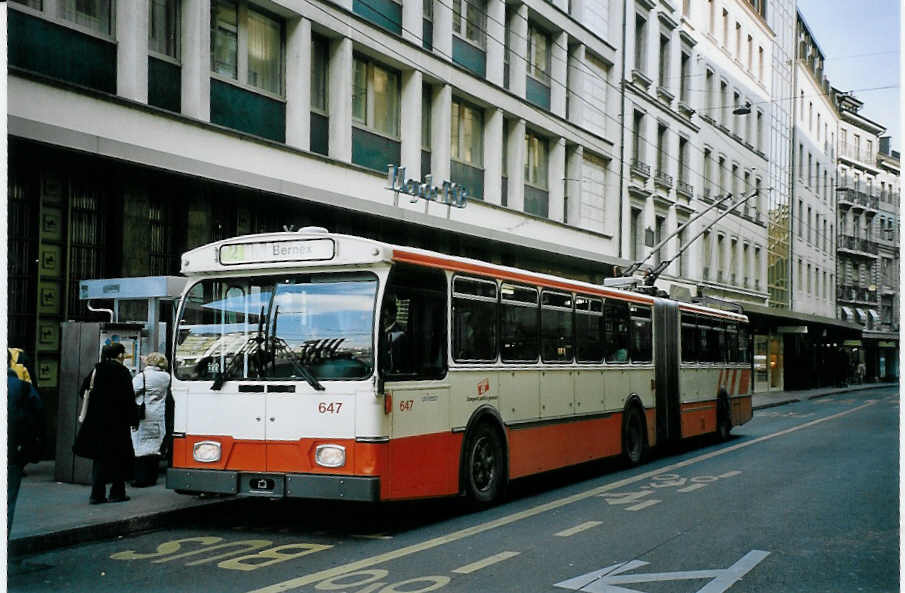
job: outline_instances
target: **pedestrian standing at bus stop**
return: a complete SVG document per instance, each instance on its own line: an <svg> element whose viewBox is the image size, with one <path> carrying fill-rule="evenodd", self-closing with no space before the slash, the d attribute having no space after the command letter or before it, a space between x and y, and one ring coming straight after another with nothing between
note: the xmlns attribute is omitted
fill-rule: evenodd
<svg viewBox="0 0 905 593"><path fill-rule="evenodd" d="M108 502L106 495L106 484L111 483L109 502L122 502L130 499L125 493L125 481L132 476L134 456L130 427L138 427L139 421L131 375L123 363L125 356L125 347L119 342L104 346L100 361L84 381L80 393L88 393L87 407L72 450L77 455L94 460L92 474L92 488L89 501L92 505Z"/></svg>
<svg viewBox="0 0 905 593"><path fill-rule="evenodd" d="M27 463L39 461L43 444L43 405L37 392L31 383L20 379L15 369L8 367L7 392L7 419L8 427L7 472L7 502L8 536L10 532L24 467ZM13 362L8 351L8 366Z"/></svg>
<svg viewBox="0 0 905 593"><path fill-rule="evenodd" d="M166 434L166 424L165 417L167 397L170 384L170 377L167 371L168 362L165 356L158 352L152 352L145 358L146 366L131 382L136 395L135 400L140 409L143 403L145 407L144 417L140 419L138 429L132 431L132 443L136 457L133 487L145 487L155 485L157 478L160 450Z"/></svg>

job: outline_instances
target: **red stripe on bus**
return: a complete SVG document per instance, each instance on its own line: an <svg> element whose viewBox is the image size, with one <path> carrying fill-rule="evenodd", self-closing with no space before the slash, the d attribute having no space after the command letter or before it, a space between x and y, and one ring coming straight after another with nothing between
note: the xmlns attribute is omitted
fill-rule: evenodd
<svg viewBox="0 0 905 593"><path fill-rule="evenodd" d="M639 295L620 293L599 288L580 285L549 278L540 277L529 273L500 269L488 265L452 260L436 256L395 249L393 253L393 259L398 262L409 263L448 270L468 273L553 288L616 298L628 301L646 304L652 304L654 300Z"/></svg>
<svg viewBox="0 0 905 593"><path fill-rule="evenodd" d="M715 432L717 426L716 419L716 400L709 401L693 402L681 404L681 434L683 438Z"/></svg>
<svg viewBox="0 0 905 593"><path fill-rule="evenodd" d="M510 478L516 478L618 454L621 452L621 435L622 413L606 417L544 425L528 428L510 427L508 431L510 450Z"/></svg>

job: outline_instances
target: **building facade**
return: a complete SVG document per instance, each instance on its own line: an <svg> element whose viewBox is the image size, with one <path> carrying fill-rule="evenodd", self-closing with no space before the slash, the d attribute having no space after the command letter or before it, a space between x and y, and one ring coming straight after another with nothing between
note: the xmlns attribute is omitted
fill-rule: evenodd
<svg viewBox="0 0 905 593"><path fill-rule="evenodd" d="M610 276L619 259L619 148L621 140L619 86L622 9L620 2L505 2L501 0L305 0L97 0L86 4L60 0L18 0L8 3L9 71L9 342L35 353L37 373L53 426L60 359L60 321L96 319L77 297L80 279L178 274L182 251L233 235L309 225L594 281ZM389 164L405 167L404 179L457 184L467 191L466 208L403 197L387 189Z"/></svg>

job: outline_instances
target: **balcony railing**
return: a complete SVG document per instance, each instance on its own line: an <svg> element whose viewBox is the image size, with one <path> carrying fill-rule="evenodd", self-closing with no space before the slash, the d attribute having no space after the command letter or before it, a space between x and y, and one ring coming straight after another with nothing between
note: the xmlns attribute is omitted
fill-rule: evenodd
<svg viewBox="0 0 905 593"><path fill-rule="evenodd" d="M841 188L838 193L838 201L840 205L855 205L874 210L879 210L879 198L865 192L852 188Z"/></svg>
<svg viewBox="0 0 905 593"><path fill-rule="evenodd" d="M655 183L665 187L669 188L673 187L673 178L672 176L658 170L654 178Z"/></svg>
<svg viewBox="0 0 905 593"><path fill-rule="evenodd" d="M879 301L877 291L871 291L866 288L850 285L839 285L837 288L837 299L852 302L875 303Z"/></svg>
<svg viewBox="0 0 905 593"><path fill-rule="evenodd" d="M679 180L676 187L677 192L689 198L693 198L694 194L693 186L689 183Z"/></svg>
<svg viewBox="0 0 905 593"><path fill-rule="evenodd" d="M845 235L839 235L837 244L840 249L846 249L874 255L878 255L878 243L870 239Z"/></svg>
<svg viewBox="0 0 905 593"><path fill-rule="evenodd" d="M631 163L631 172L645 178L645 179L650 177L650 165L643 162L638 159L633 159Z"/></svg>
<svg viewBox="0 0 905 593"><path fill-rule="evenodd" d="M839 156L874 165L876 158L876 151L868 151L865 146L857 146L853 144L839 142Z"/></svg>

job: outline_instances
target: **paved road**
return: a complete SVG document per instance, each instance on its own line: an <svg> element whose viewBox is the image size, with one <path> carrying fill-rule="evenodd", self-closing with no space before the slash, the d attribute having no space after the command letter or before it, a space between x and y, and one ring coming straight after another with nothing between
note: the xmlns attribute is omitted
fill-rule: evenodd
<svg viewBox="0 0 905 593"><path fill-rule="evenodd" d="M898 591L898 392L894 389L843 394L760 411L725 444L700 442L655 458L635 470L604 462L515 483L507 503L482 512L470 512L461 502L446 500L380 506L251 500L237 513L210 522L65 549L26 558L21 566L10 566L9 591L124 591L274 593L281 591L345 591L350 593L517 592L657 593L661 592Z"/></svg>

